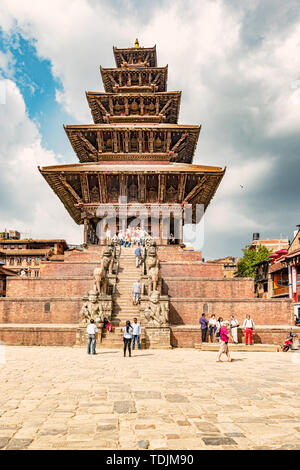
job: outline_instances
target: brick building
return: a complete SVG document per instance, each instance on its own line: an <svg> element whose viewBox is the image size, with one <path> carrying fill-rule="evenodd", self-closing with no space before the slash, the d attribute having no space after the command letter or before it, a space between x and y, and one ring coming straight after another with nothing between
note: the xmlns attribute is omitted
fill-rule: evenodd
<svg viewBox="0 0 300 470"><path fill-rule="evenodd" d="M65 253L64 252L69 248L65 240L44 240L22 239L0 238L0 261L8 268L17 274L21 273L29 277L39 277L41 261L51 258L54 260Z"/></svg>

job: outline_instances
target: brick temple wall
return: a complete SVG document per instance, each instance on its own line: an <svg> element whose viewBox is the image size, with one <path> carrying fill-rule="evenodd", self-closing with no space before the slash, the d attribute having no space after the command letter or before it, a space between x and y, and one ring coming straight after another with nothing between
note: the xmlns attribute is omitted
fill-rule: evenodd
<svg viewBox="0 0 300 470"><path fill-rule="evenodd" d="M67 298L76 296L81 297L87 294L88 291L92 289L93 285L93 280L91 277L69 278L48 278L10 278L7 287L7 297L21 298L34 297L38 298L41 297L63 297Z"/></svg>
<svg viewBox="0 0 300 470"><path fill-rule="evenodd" d="M203 263L199 261L170 261L166 262L161 262L161 271L162 277L176 277L191 276L207 278L224 278L222 265L214 264L209 264Z"/></svg>
<svg viewBox="0 0 300 470"><path fill-rule="evenodd" d="M208 316L214 313L217 317L221 316L224 320L229 319L231 314L235 315L241 325L244 320L246 314L250 314L254 321L258 325L293 325L293 304L292 300L264 299L232 299L186 298L172 298L170 301L170 323L175 325L177 324L198 325L203 311L204 304L207 304L209 313Z"/></svg>
<svg viewBox="0 0 300 470"><path fill-rule="evenodd" d="M252 279L228 279L222 278L216 279L192 277L192 275L189 277L164 277L165 292L171 297L193 298L196 297L219 298L227 299L248 298L254 298L254 283Z"/></svg>
<svg viewBox="0 0 300 470"><path fill-rule="evenodd" d="M87 262L77 261L72 262L59 262L55 263L51 262L43 262L41 265L41 277L63 277L86 276L93 276L93 272L96 267L99 267L99 262L95 262L91 261Z"/></svg>

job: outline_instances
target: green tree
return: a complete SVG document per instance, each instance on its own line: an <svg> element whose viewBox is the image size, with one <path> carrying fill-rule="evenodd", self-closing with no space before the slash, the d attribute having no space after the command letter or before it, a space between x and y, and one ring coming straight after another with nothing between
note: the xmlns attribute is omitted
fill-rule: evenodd
<svg viewBox="0 0 300 470"><path fill-rule="evenodd" d="M236 277L250 277L255 278L256 269L255 264L263 261L268 260L269 256L272 253L266 247L262 245L258 245L255 249L251 249L247 245L243 250L243 256L238 263Z"/></svg>

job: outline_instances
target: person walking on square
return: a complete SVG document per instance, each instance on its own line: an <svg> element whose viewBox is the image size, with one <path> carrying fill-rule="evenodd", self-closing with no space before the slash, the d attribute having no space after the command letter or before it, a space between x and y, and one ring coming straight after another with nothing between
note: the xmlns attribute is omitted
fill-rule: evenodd
<svg viewBox="0 0 300 470"><path fill-rule="evenodd" d="M126 349L128 349L129 357L131 357L131 344L133 333L133 329L131 326L130 321L126 321L126 326L123 327L123 333L124 351L124 358L126 355Z"/></svg>
<svg viewBox="0 0 300 470"><path fill-rule="evenodd" d="M142 250L140 246L138 246L135 250L136 266L137 269L140 266L141 262L142 254Z"/></svg>
<svg viewBox="0 0 300 470"><path fill-rule="evenodd" d="M219 352L217 358L217 362L221 362L221 358L222 354L226 354L227 357L229 362L231 362L231 358L229 352L228 344L229 338L229 334L228 330L230 325L230 322L226 320L222 325L220 331L220 341L219 339L220 345Z"/></svg>
<svg viewBox="0 0 300 470"><path fill-rule="evenodd" d="M248 345L248 340L250 340L250 345L254 344L253 343L253 339L252 341L254 326L255 326L254 322L250 316L251 315L247 314L243 324L243 327L246 328L246 335L245 342L246 340L246 345Z"/></svg>
<svg viewBox="0 0 300 470"><path fill-rule="evenodd" d="M139 303L140 291L141 285L138 279L136 282L134 282L132 291L133 295L133 305L137 305Z"/></svg>
<svg viewBox="0 0 300 470"><path fill-rule="evenodd" d="M206 319L206 315L207 314L203 313L199 321L201 327L202 339L202 343L206 341L206 336L208 328L208 320Z"/></svg>
<svg viewBox="0 0 300 470"><path fill-rule="evenodd" d="M137 318L134 318L134 322L131 325L131 326L133 330L133 335L132 348L134 351L135 347L135 342L137 342L137 345L138 349L141 349L140 340L141 331L141 327L139 323L137 322Z"/></svg>
<svg viewBox="0 0 300 470"><path fill-rule="evenodd" d="M238 330L239 324L237 320L234 315L231 315L230 325L231 333L233 340L235 344L238 344Z"/></svg>
<svg viewBox="0 0 300 470"><path fill-rule="evenodd" d="M208 325L208 333L210 342L213 342L213 332L216 333L216 329L217 329L216 325L217 321L215 317L215 314L212 314L209 320Z"/></svg>
<svg viewBox="0 0 300 470"><path fill-rule="evenodd" d="M90 323L87 327L88 341L88 347L87 351L89 355L91 351L91 343L92 345L92 354L95 355L96 353L96 334L98 331L93 319L92 320L91 318Z"/></svg>

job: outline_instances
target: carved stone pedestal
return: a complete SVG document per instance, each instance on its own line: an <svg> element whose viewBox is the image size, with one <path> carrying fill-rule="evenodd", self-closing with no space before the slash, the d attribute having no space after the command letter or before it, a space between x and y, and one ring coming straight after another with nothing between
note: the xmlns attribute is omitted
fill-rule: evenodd
<svg viewBox="0 0 300 470"><path fill-rule="evenodd" d="M145 327L145 347L148 349L171 349L170 327Z"/></svg>

